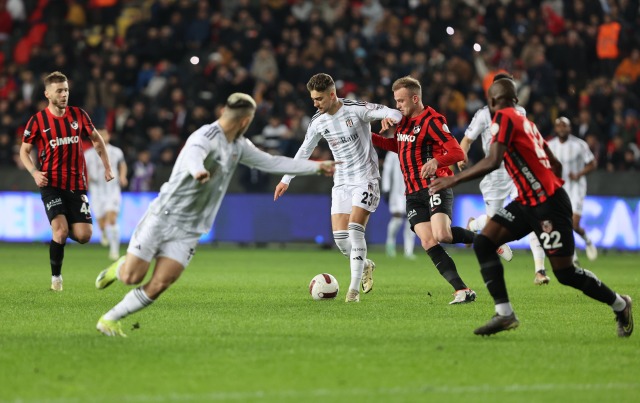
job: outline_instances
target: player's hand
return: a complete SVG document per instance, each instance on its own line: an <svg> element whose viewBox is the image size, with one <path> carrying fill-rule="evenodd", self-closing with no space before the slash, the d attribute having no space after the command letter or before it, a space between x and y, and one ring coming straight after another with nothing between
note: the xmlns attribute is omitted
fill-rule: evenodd
<svg viewBox="0 0 640 403"><path fill-rule="evenodd" d="M201 171L203 172L198 172L195 176L195 180L199 181L202 185L203 184L207 183L210 179L210 175L209 171Z"/></svg>
<svg viewBox="0 0 640 403"><path fill-rule="evenodd" d="M338 162L327 160L328 161L323 161L319 163L318 173L324 173L325 176L332 176L335 172L335 165L341 164L343 162Z"/></svg>
<svg viewBox="0 0 640 403"><path fill-rule="evenodd" d="M444 189L449 188L456 186L457 181L453 175L448 177L444 177L436 179L430 183L429 188L430 193L435 193L439 191Z"/></svg>
<svg viewBox="0 0 640 403"><path fill-rule="evenodd" d="M577 181L580 177L580 176L574 173L569 173L569 179L573 181Z"/></svg>
<svg viewBox="0 0 640 403"><path fill-rule="evenodd" d="M426 178L435 174L439 165L438 161L434 158L423 165L421 172L421 178L425 179Z"/></svg>
<svg viewBox="0 0 640 403"><path fill-rule="evenodd" d="M465 157L463 161L459 161L457 164L459 169L460 170L464 169L468 164L468 157L465 152Z"/></svg>
<svg viewBox="0 0 640 403"><path fill-rule="evenodd" d="M274 196L274 201L275 201L285 193L289 186L289 185L282 182L281 182L277 185Z"/></svg>
<svg viewBox="0 0 640 403"><path fill-rule="evenodd" d="M115 176L111 167L105 169L105 178L106 182L108 182L114 179Z"/></svg>
<svg viewBox="0 0 640 403"><path fill-rule="evenodd" d="M395 119L390 118L386 118L381 120L382 131L385 131L391 127L395 125L396 121Z"/></svg>
<svg viewBox="0 0 640 403"><path fill-rule="evenodd" d="M120 184L122 188L126 188L128 184L128 181L126 177L121 177L120 180Z"/></svg>
<svg viewBox="0 0 640 403"><path fill-rule="evenodd" d="M32 175L38 187L42 187L47 186L48 182L48 178L46 177L47 173L48 172L34 171Z"/></svg>

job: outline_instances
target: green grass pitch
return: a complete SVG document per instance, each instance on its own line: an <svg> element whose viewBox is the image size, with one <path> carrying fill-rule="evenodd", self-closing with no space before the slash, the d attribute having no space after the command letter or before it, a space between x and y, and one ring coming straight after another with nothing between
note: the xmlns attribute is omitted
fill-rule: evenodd
<svg viewBox="0 0 640 403"><path fill-rule="evenodd" d="M493 314L493 304L481 278L474 254L456 249L451 253L465 282L478 292L478 302L450 307L451 290L423 252L415 262L387 258L378 250L368 254L377 264L374 289L357 304L343 303L349 280L349 263L339 252L297 248L277 249L247 249L201 246L182 278L151 307L124 320L127 339L105 337L94 330L98 318L120 300L129 289L117 282L103 292L93 288L96 275L109 264L106 249L95 246L69 245L65 256L63 293L50 292L48 245L1 244L0 255L0 403L139 402L421 402L462 400L474 402L584 402L637 401L640 390L640 334L618 340L612 310L557 282L553 277L550 286L534 287L531 254L517 253L513 262L504 265L512 303L522 323L518 329L488 338L473 336L473 329L485 323ZM590 269L617 292L627 293L640 302L638 255L608 254L591 263L583 255L583 267ZM324 272L334 274L342 286L337 300L314 302L307 291L312 276Z"/></svg>

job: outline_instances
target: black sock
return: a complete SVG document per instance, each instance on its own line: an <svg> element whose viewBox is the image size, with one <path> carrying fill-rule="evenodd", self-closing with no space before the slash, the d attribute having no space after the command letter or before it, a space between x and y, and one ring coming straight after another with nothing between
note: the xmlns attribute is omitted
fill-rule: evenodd
<svg viewBox="0 0 640 403"><path fill-rule="evenodd" d="M484 235L480 234L475 237L474 249L480 265L483 278L488 289L496 304L509 302L504 276L504 268L496 251L497 247L489 238Z"/></svg>
<svg viewBox="0 0 640 403"><path fill-rule="evenodd" d="M586 295L598 301L605 303L609 305L613 304L616 299L616 293L603 283L590 271L574 266L570 266L566 268L558 270L554 270L554 274L560 283L580 290Z"/></svg>
<svg viewBox="0 0 640 403"><path fill-rule="evenodd" d="M61 270L64 257L64 248L66 244L60 244L51 239L50 248L50 260L52 276L61 276Z"/></svg>
<svg viewBox="0 0 640 403"><path fill-rule="evenodd" d="M451 244L455 244L459 243L470 244L474 243L475 236L478 235L474 232L460 227L453 227L452 225L451 229L452 235L452 239Z"/></svg>
<svg viewBox="0 0 640 403"><path fill-rule="evenodd" d="M436 245L427 250L427 252L431 259L442 276L453 286L456 291L468 288L458 274L455 264L452 259L440 244Z"/></svg>

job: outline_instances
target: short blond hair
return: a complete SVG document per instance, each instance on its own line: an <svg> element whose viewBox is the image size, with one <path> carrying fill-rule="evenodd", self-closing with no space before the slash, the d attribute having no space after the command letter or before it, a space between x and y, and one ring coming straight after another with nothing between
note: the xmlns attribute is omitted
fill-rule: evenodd
<svg viewBox="0 0 640 403"><path fill-rule="evenodd" d="M311 78L307 84L307 90L312 91L325 92L326 90L331 89L335 92L335 85L334 81L330 75L324 73L320 73L311 77Z"/></svg>
<svg viewBox="0 0 640 403"><path fill-rule="evenodd" d="M245 117L250 116L254 114L257 107L256 103L250 95L242 93L232 93L228 98L225 106L224 111L222 116L228 119L236 119Z"/></svg>
<svg viewBox="0 0 640 403"><path fill-rule="evenodd" d="M44 79L44 83L45 87L47 87L51 84L58 83L68 82L68 80L66 76L60 72L58 71L57 71L50 74Z"/></svg>
<svg viewBox="0 0 640 403"><path fill-rule="evenodd" d="M398 79L393 83L392 88L392 92L405 87L408 91L414 95L418 95L421 100L422 96L421 85L418 80L410 76L406 76Z"/></svg>

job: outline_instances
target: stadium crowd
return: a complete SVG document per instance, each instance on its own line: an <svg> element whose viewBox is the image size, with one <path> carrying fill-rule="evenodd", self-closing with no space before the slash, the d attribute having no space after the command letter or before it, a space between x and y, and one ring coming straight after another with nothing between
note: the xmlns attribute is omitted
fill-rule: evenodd
<svg viewBox="0 0 640 403"><path fill-rule="evenodd" d="M305 85L310 76L323 71L335 78L340 96L395 106L391 85L395 79L409 74L422 81L424 102L445 115L453 134L460 140L474 113L485 104L485 93L494 75L503 70L512 74L518 83L520 103L545 137L552 137L555 117L566 116L572 121L573 133L587 141L603 170L640 170L640 21L638 0L462 0L219 0L0 0L0 165L20 165L17 153L28 117L47 106L41 78L51 71L61 71L71 79L71 104L85 108L98 127L106 127L132 164L130 190L148 190L155 166L171 166L185 139L197 128L216 119L225 100L233 92L250 93L259 105L256 119L247 133L257 145L274 153L293 156L304 137L313 108ZM241 175L248 189L261 190L263 174L249 170ZM312 158L331 158L327 144L321 144ZM478 143L469 153L472 161L483 157Z"/></svg>

